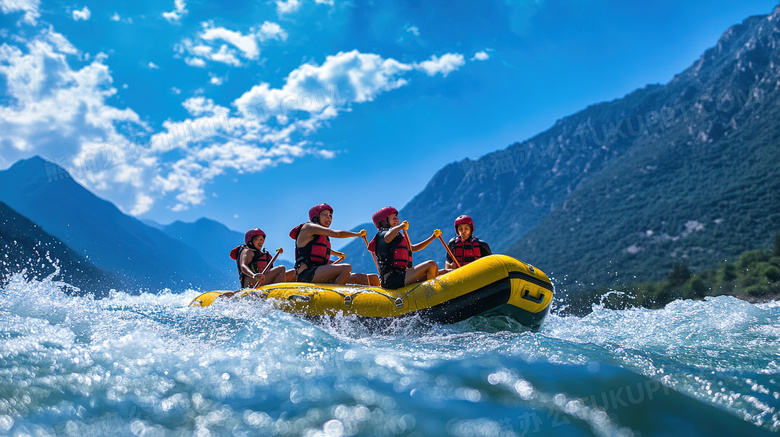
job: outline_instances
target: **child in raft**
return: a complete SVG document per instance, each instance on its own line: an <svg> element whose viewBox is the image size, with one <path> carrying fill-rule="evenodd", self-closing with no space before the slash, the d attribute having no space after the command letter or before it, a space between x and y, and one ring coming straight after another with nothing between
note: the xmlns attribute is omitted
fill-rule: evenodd
<svg viewBox="0 0 780 437"><path fill-rule="evenodd" d="M333 209L326 202L314 206L309 211L310 222L299 225L291 230L290 237L295 240L295 269L298 282L321 283L331 283L341 285L349 283L363 285L379 286L379 279L377 275L360 273L356 274L351 273L351 266L347 264L334 264L329 258L332 253L343 257L342 253L331 250L329 237L339 238L362 237L366 236L366 231L362 229L359 233L343 230L333 230L329 228L332 222Z"/></svg>
<svg viewBox="0 0 780 437"><path fill-rule="evenodd" d="M412 253L421 250L430 244L433 240L442 234L437 228L429 238L415 245L411 245L407 232L409 226L407 221L399 223L398 212L395 208L388 206L377 211L371 218L379 231L374 237L369 245L369 250L375 254L380 272L381 287L388 289L397 289L409 284L435 278L438 272L438 266L434 261L430 260L414 266L412 261Z"/></svg>
<svg viewBox="0 0 780 437"><path fill-rule="evenodd" d="M234 248L230 253L230 257L237 261L237 265L239 273L240 288L256 288L259 286L285 281L286 275L284 266L273 266L272 257L268 251L263 248L266 235L260 228L253 228L245 233L245 244ZM264 275L263 272L269 264L271 265Z"/></svg>
<svg viewBox="0 0 780 437"><path fill-rule="evenodd" d="M449 253L446 255L445 268L441 273L446 273L457 269L458 265L463 266L478 259L492 254L489 245L485 242L480 240L473 235L474 231L474 223L472 218L467 215L461 215L455 219L454 224L455 230L457 235L448 242L448 246L457 261L457 265Z"/></svg>

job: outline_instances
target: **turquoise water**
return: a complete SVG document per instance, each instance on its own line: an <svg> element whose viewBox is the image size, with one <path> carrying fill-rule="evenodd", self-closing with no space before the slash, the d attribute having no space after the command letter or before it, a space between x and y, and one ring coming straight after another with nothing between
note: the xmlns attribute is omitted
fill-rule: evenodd
<svg viewBox="0 0 780 437"><path fill-rule="evenodd" d="M312 436L523 436L774 435L780 428L780 304L751 304L726 296L700 301L676 301L662 310L633 309L614 311L597 307L586 317L550 315L539 332L531 332L504 318L478 318L453 325L432 326L411 319L374 333L349 317L338 317L316 324L273 309L263 303L219 302L207 308L187 308L196 291L135 296L117 292L102 300L66 295L58 282L28 280L16 274L0 293L0 435L113 436L211 435Z"/></svg>

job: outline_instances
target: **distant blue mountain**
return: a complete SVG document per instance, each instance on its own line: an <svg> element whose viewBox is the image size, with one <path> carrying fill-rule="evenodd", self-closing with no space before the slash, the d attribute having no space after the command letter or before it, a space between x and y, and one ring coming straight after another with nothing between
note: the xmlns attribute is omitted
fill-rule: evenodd
<svg viewBox="0 0 780 437"><path fill-rule="evenodd" d="M146 225L156 229L162 230L165 226L153 220L149 219L140 219L142 223L146 224Z"/></svg>
<svg viewBox="0 0 780 437"><path fill-rule="evenodd" d="M59 238L78 253L103 270L114 273L123 280L126 289L134 291L140 288L157 291L163 288L179 289L183 287L204 288L229 288L229 273L212 268L195 249L136 219L124 214L108 201L99 198L74 181L63 169L39 157L19 161L7 170L0 172L0 200L42 227L47 232Z"/></svg>
<svg viewBox="0 0 780 437"><path fill-rule="evenodd" d="M235 281L238 285L236 261L229 257L230 250L244 242L244 234L230 229L222 223L206 218L201 218L193 223L176 221L168 225L158 225L161 230L171 237L195 249L202 258L213 268L225 273L231 281ZM289 269L293 264L280 258L275 261L275 265L284 265ZM275 248L265 247L270 252L275 255Z"/></svg>
<svg viewBox="0 0 780 437"><path fill-rule="evenodd" d="M61 270L54 280L63 281L79 289L78 294L90 293L98 297L106 296L111 288L116 288L120 285L111 274L101 270L78 254L57 238L43 231L40 227L5 204L0 201L0 273L0 285L8 278L7 274L25 272L27 277L41 279L55 273L55 263ZM76 292L71 288L66 288L65 292Z"/></svg>
<svg viewBox="0 0 780 437"><path fill-rule="evenodd" d="M176 221L168 225L162 225L161 230L171 237L191 247L213 268L223 273L228 282L232 281L237 284L236 262L229 257L230 250L242 243L244 237L241 233L231 230L221 223L206 218L202 218L193 223L187 223L180 221Z"/></svg>

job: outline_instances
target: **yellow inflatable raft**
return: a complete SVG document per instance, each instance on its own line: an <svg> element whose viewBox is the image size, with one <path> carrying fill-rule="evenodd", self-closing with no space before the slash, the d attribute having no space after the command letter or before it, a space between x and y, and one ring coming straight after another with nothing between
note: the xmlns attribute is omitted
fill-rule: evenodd
<svg viewBox="0 0 780 437"><path fill-rule="evenodd" d="M282 311L309 317L338 315L354 315L376 321L412 316L418 316L424 320L437 323L454 323L478 315L505 315L530 328L539 328L549 311L553 293L553 285L547 276L536 268L504 255L492 255L480 259L449 273L430 280L393 290L376 287L353 285L340 286L328 284L294 283L279 283L230 294L235 298L254 298L272 302ZM227 291L212 291L196 297L189 305L201 307L209 306Z"/></svg>

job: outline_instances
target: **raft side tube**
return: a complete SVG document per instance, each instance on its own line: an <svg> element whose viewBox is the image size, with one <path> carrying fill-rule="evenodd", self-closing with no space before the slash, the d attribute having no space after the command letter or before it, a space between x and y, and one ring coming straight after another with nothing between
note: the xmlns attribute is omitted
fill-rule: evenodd
<svg viewBox="0 0 780 437"><path fill-rule="evenodd" d="M417 307L406 297L404 289L398 290L388 290L377 287L355 285L339 286L328 284L292 283L269 285L266 301L273 301L276 306L283 311L310 316L320 316L324 315L333 316L339 314L373 317L398 317L416 311ZM295 295L307 296L311 299L307 303L291 297Z"/></svg>
<svg viewBox="0 0 780 437"><path fill-rule="evenodd" d="M211 291L202 294L193 299L189 305L195 307L205 307L210 306L219 296L228 291Z"/></svg>

